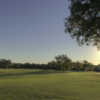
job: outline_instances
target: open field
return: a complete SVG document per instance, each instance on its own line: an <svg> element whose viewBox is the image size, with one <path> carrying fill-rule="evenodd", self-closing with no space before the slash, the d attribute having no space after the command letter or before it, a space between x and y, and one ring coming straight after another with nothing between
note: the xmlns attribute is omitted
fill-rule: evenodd
<svg viewBox="0 0 100 100"><path fill-rule="evenodd" d="M95 72L75 72L57 73L53 73L43 71L35 70L36 71L28 70L0 70L0 100L100 100L100 74Z"/></svg>

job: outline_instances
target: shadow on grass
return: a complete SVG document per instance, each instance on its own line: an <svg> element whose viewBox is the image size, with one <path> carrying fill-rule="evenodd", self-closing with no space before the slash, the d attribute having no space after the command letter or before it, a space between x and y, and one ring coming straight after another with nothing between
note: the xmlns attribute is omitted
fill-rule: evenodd
<svg viewBox="0 0 100 100"><path fill-rule="evenodd" d="M63 73L65 72L59 71L53 71L43 70L39 70L41 71L36 71L24 72L16 73L18 72L13 73L15 72L11 73L13 72L9 73L11 72L7 73L2 73L0 74L0 78L4 77L8 77L12 76L17 77L17 76L21 77L19 76L32 75L41 75L52 74Z"/></svg>

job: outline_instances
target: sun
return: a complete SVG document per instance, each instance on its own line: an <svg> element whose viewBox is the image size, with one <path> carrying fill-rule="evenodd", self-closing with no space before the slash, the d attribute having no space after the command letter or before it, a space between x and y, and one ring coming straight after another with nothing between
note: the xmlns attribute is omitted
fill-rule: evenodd
<svg viewBox="0 0 100 100"><path fill-rule="evenodd" d="M95 50L93 53L93 58L92 56L93 62L93 63L97 65L98 64L100 64L100 50Z"/></svg>

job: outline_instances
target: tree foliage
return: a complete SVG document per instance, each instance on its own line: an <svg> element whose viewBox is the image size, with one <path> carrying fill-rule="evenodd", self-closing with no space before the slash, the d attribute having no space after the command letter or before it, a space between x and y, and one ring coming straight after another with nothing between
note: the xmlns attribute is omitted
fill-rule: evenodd
<svg viewBox="0 0 100 100"><path fill-rule="evenodd" d="M57 56L56 56L54 60L50 62L47 63L49 64L42 64L28 63L14 63L10 60L2 59L0 59L0 68L9 69L11 68L16 69L36 69L49 70L64 71L93 71L94 69L94 65L85 60L85 61L82 62L78 61L75 62L70 59L67 55L59 55ZM98 70L97 68L96 70Z"/></svg>
<svg viewBox="0 0 100 100"><path fill-rule="evenodd" d="M70 10L70 14L69 16L65 18L65 32L70 34L72 38L75 38L80 45L86 44L89 45L92 43L94 45L98 47L100 47L100 0L69 0L70 4L69 8Z"/></svg>
<svg viewBox="0 0 100 100"><path fill-rule="evenodd" d="M59 55L55 57L57 64L60 65L61 70L65 71L66 70L70 69L72 61L67 55Z"/></svg>

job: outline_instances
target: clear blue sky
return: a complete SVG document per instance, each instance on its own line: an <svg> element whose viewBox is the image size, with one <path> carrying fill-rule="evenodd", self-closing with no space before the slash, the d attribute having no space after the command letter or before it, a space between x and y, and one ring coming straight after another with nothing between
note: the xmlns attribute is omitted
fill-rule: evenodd
<svg viewBox="0 0 100 100"><path fill-rule="evenodd" d="M0 58L3 58L10 59L15 62L29 62L42 63L46 63L49 61L53 60L54 56L61 54L66 54L74 60L81 60L85 59L89 61L94 63L98 63L100 60L100 56L96 56L98 55L96 48L92 47L85 47L87 46L79 47L76 42L76 41L71 39L69 36L64 33L64 18L69 15L68 9L68 0L0 0Z"/></svg>

